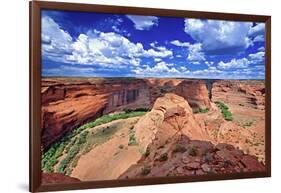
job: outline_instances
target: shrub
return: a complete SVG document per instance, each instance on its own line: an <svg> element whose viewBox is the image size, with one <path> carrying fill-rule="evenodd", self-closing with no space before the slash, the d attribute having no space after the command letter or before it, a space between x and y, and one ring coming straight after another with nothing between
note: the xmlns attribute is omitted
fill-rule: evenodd
<svg viewBox="0 0 281 193"><path fill-rule="evenodd" d="M244 127L248 127L252 126L253 122L251 121L249 121L245 123L241 126L243 127L246 128Z"/></svg>
<svg viewBox="0 0 281 193"><path fill-rule="evenodd" d="M137 108L135 109L124 109L125 114L126 113L139 112L147 112L151 110L148 108Z"/></svg>
<svg viewBox="0 0 281 193"><path fill-rule="evenodd" d="M80 145L85 143L86 141L87 136L89 132L90 131L86 131L82 133L81 132L79 139L77 143Z"/></svg>
<svg viewBox="0 0 281 193"><path fill-rule="evenodd" d="M57 170L58 173L65 173L67 167L73 158L79 153L80 147L78 144L76 145L75 145L71 148L69 152L64 159L60 162L58 167Z"/></svg>
<svg viewBox="0 0 281 193"><path fill-rule="evenodd" d="M166 161L168 158L168 154L166 153L164 153L160 155L159 160L160 161Z"/></svg>
<svg viewBox="0 0 281 193"><path fill-rule="evenodd" d="M130 113L134 110L130 109L124 109L124 112L126 113Z"/></svg>
<svg viewBox="0 0 281 193"><path fill-rule="evenodd" d="M141 175L145 176L149 174L151 170L150 169L150 168L145 165L144 165L141 170Z"/></svg>
<svg viewBox="0 0 281 193"><path fill-rule="evenodd" d="M147 112L151 110L148 108L137 108L133 111L142 112Z"/></svg>
<svg viewBox="0 0 281 193"><path fill-rule="evenodd" d="M197 156L197 151L196 147L191 147L188 153L189 153L190 156Z"/></svg>
<svg viewBox="0 0 281 193"><path fill-rule="evenodd" d="M175 149L174 148L173 153L179 153L177 152L182 153L183 153L187 150L184 146L180 144L176 144Z"/></svg>
<svg viewBox="0 0 281 193"><path fill-rule="evenodd" d="M233 116L231 112L229 110L228 106L223 103L219 101L216 101L215 103L218 107L219 109L220 107L221 112L223 115L224 119L228 121L232 121L233 120Z"/></svg>
<svg viewBox="0 0 281 193"><path fill-rule="evenodd" d="M75 137L68 145L65 149L65 153L68 153L71 147L76 143L77 139L77 137Z"/></svg>
<svg viewBox="0 0 281 193"><path fill-rule="evenodd" d="M122 145L121 143L118 147L119 149L123 149L124 147L123 143Z"/></svg>
<svg viewBox="0 0 281 193"><path fill-rule="evenodd" d="M195 109L194 113L205 113L209 112L210 109L208 108L200 108L196 110Z"/></svg>
<svg viewBox="0 0 281 193"><path fill-rule="evenodd" d="M128 143L129 147L131 145L137 145L137 142L135 137L135 133L133 132L129 134L129 139Z"/></svg>
<svg viewBox="0 0 281 193"><path fill-rule="evenodd" d="M62 156L64 150L68 143L68 142L63 139L62 139L61 143L56 143L46 152L42 155L41 165L42 169L43 170L49 172L53 172L53 168L54 166L57 162L57 157L58 159L61 155Z"/></svg>

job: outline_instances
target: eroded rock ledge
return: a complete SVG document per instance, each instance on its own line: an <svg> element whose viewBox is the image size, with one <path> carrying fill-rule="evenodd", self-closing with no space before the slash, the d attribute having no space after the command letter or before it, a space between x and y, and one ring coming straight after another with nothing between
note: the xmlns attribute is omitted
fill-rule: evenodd
<svg viewBox="0 0 281 193"><path fill-rule="evenodd" d="M249 155L229 144L219 144L215 145L210 142L211 141L207 132L199 126L195 117L187 101L183 98L174 94L169 93L157 99L151 111L141 118L135 126L136 137L143 155L137 164L132 165L129 169L120 176L120 178L131 178L160 176L201 175L211 173L231 173L238 172L261 171L265 171L265 166L258 161L257 157Z"/></svg>

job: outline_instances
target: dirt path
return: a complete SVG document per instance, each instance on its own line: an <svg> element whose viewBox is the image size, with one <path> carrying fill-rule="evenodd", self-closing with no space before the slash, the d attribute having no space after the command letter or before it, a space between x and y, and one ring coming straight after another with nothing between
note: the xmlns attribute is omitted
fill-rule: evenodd
<svg viewBox="0 0 281 193"><path fill-rule="evenodd" d="M129 133L133 125L138 121L139 117L136 117L128 119L113 121L104 125L98 126L100 127L104 126L105 127L111 126L117 122L120 128L108 141L102 144L97 146L90 151L86 154L81 156L76 166L73 170L71 176L79 179L83 181L102 180L116 179L132 165L136 163L140 159L141 155L139 148L137 145L128 146Z"/></svg>

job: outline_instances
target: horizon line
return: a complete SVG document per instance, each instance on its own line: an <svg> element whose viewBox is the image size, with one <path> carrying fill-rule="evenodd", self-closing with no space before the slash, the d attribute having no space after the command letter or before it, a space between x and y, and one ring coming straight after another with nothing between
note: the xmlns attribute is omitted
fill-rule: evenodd
<svg viewBox="0 0 281 193"><path fill-rule="evenodd" d="M198 77L139 77L121 76L104 76L106 77L98 76L42 76L41 74L41 78L106 78L123 78L140 79L150 78L161 79L204 79L221 80L265 80L265 78L261 79L263 78L216 78Z"/></svg>

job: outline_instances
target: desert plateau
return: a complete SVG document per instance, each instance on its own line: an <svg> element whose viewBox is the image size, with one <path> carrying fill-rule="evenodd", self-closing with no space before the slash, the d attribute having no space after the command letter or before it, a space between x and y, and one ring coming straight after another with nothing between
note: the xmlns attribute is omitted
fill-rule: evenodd
<svg viewBox="0 0 281 193"><path fill-rule="evenodd" d="M41 83L41 91L42 165L42 183L57 183L122 179L146 178L174 176L186 176L244 172L265 171L265 85L263 80L226 80L204 79L164 78L106 78L44 77Z"/></svg>

